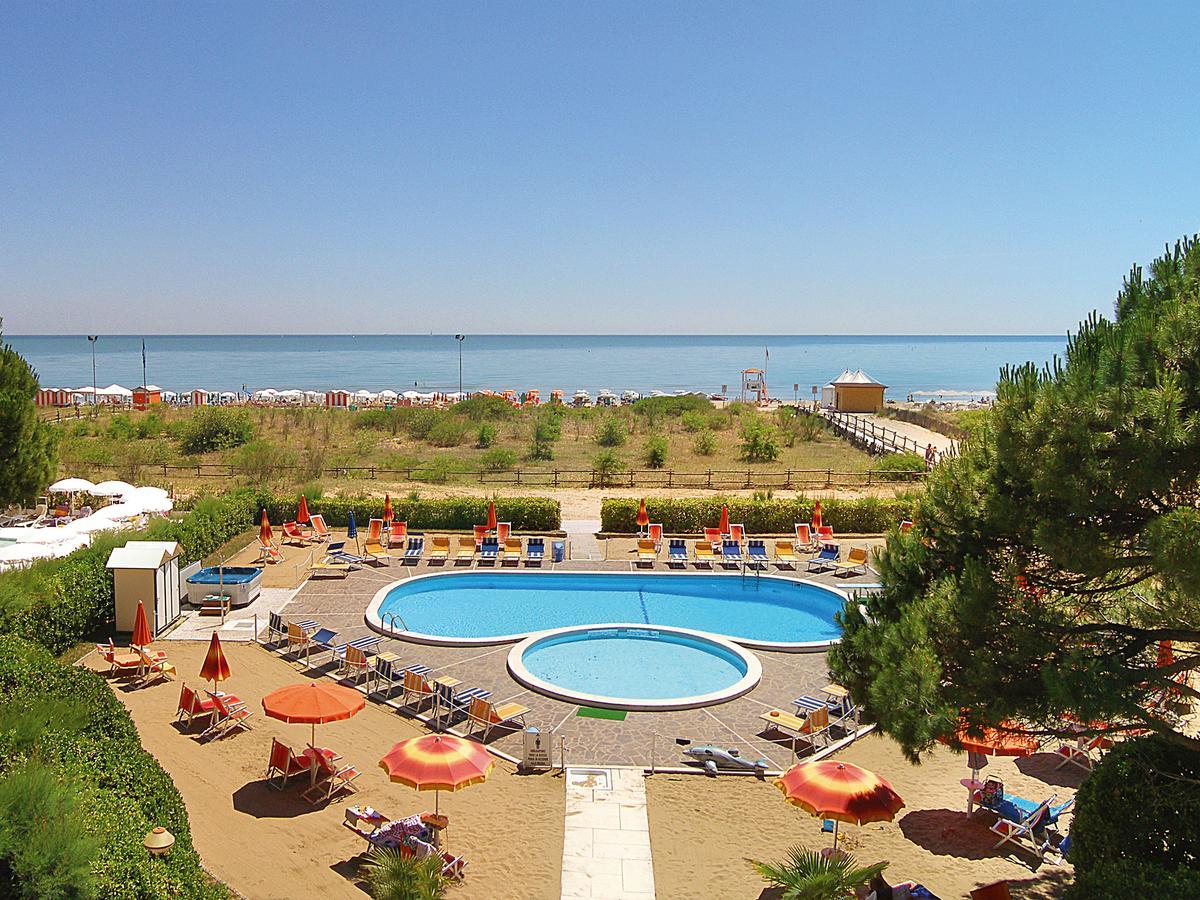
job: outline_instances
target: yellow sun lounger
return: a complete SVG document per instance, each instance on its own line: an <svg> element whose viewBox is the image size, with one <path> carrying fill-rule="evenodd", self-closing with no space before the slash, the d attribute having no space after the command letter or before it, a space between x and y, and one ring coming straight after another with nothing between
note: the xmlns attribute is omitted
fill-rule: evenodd
<svg viewBox="0 0 1200 900"><path fill-rule="evenodd" d="M350 573L350 564L348 563L336 560L330 557L325 557L321 558L315 558L311 565L311 576L338 575L344 578Z"/></svg>
<svg viewBox="0 0 1200 900"><path fill-rule="evenodd" d="M814 711L806 717L797 716L782 710L772 709L758 717L768 723L770 727L783 733L791 733L794 738L802 736L809 737L815 747L816 737L827 733L830 725L828 708L823 708Z"/></svg>
<svg viewBox="0 0 1200 900"><path fill-rule="evenodd" d="M637 565L649 564L652 568L657 558L657 552L654 541L650 539L641 539L638 541L637 554Z"/></svg>
<svg viewBox="0 0 1200 900"><path fill-rule="evenodd" d="M440 535L432 537L431 548L428 558L430 561L437 560L445 561L449 557L451 548L449 536Z"/></svg>
<svg viewBox="0 0 1200 900"><path fill-rule="evenodd" d="M465 536L460 536L458 540L458 544L454 559L456 564L461 561L465 561L469 565L474 558L476 550L475 542L473 537Z"/></svg>
<svg viewBox="0 0 1200 900"><path fill-rule="evenodd" d="M693 553L694 561L697 566L706 565L711 568L716 558L712 545L706 538L695 542Z"/></svg>
<svg viewBox="0 0 1200 900"><path fill-rule="evenodd" d="M793 541L789 540L780 540L775 542L775 559L779 565L789 565L794 567L798 561Z"/></svg>
<svg viewBox="0 0 1200 900"><path fill-rule="evenodd" d="M518 566L520 562L522 551L522 543L520 538L512 537L507 537L501 546L499 554L501 565L509 565Z"/></svg>

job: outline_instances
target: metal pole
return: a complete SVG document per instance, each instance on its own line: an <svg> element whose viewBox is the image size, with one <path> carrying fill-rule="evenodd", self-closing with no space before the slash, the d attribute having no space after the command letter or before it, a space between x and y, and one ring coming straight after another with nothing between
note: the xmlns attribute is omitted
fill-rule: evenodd
<svg viewBox="0 0 1200 900"><path fill-rule="evenodd" d="M459 394L463 395L463 367L462 348L465 335L456 333L455 338L458 343L459 357Z"/></svg>
<svg viewBox="0 0 1200 900"><path fill-rule="evenodd" d="M95 345L99 335L88 335L87 338L91 346L92 356L93 380L93 414L97 413L97 377L96 368Z"/></svg>

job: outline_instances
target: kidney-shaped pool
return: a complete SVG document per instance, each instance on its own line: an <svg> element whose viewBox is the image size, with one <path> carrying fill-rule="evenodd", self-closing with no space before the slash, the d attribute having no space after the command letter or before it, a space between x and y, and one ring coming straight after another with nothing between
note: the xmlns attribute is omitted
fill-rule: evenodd
<svg viewBox="0 0 1200 900"><path fill-rule="evenodd" d="M424 575L387 585L376 594L367 611L367 622L376 630L422 642L452 644L491 644L512 642L545 630L618 622L687 629L727 637L743 645L762 649L821 650L841 636L833 617L846 600L842 592L819 584L774 576L656 573L471 572Z"/></svg>

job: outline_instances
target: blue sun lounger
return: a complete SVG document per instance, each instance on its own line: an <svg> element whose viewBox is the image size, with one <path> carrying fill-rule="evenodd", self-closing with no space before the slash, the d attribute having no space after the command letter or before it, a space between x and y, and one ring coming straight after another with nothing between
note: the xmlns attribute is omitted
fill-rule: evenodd
<svg viewBox="0 0 1200 900"><path fill-rule="evenodd" d="M494 566L499 554L499 545L497 537L485 537L480 546L480 562L488 561Z"/></svg>
<svg viewBox="0 0 1200 900"><path fill-rule="evenodd" d="M828 545L822 547L817 556L812 558L807 561L808 569L810 572L815 570L824 571L836 568L840 554L840 548L836 546Z"/></svg>
<svg viewBox="0 0 1200 900"><path fill-rule="evenodd" d="M525 557L527 566L537 565L541 566L544 556L545 551L544 546L544 539L540 537L529 537L526 542L526 548Z"/></svg>
<svg viewBox="0 0 1200 900"><path fill-rule="evenodd" d="M325 553L325 557L352 565L363 565L369 561L367 557L351 554L345 550L345 541L331 542L326 546Z"/></svg>
<svg viewBox="0 0 1200 900"><path fill-rule="evenodd" d="M687 546L685 539L669 539L668 546L668 566L673 567L679 566L683 568L687 568L688 558Z"/></svg>
<svg viewBox="0 0 1200 900"><path fill-rule="evenodd" d="M738 542L726 539L722 541L721 552L721 561L723 566L730 564L734 566L740 565L743 559L741 548Z"/></svg>
<svg viewBox="0 0 1200 900"><path fill-rule="evenodd" d="M417 564L423 555L424 547L424 536L409 537L403 559L404 564Z"/></svg>
<svg viewBox="0 0 1200 900"><path fill-rule="evenodd" d="M747 543L747 551L750 562L756 566L766 570L768 564L768 556L765 541L761 539L750 539Z"/></svg>

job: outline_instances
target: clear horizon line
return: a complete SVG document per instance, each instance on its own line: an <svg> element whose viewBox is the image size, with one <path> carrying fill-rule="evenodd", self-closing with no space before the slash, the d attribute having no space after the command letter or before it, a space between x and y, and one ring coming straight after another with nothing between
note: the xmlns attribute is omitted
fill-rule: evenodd
<svg viewBox="0 0 1200 900"><path fill-rule="evenodd" d="M803 337L816 338L832 337L895 338L918 337L986 338L1065 338L1067 333L991 333L947 332L799 333L719 333L697 332L693 333L633 332L476 332L470 333L458 332L470 337L590 337L595 338L618 337L702 337L767 339ZM456 332L402 333L378 332L173 332L167 333L99 332L98 337L133 338L189 337L400 337L453 337ZM2 337L87 337L87 332L37 332L33 333L5 333Z"/></svg>

